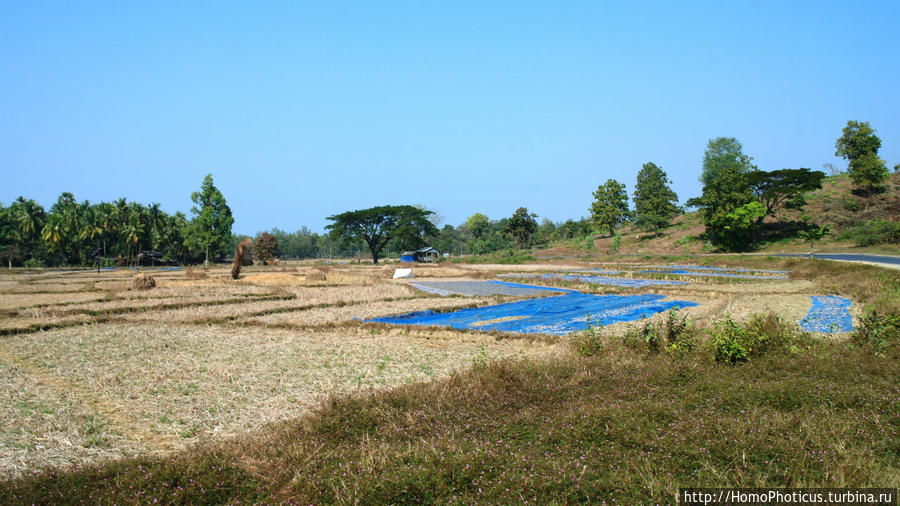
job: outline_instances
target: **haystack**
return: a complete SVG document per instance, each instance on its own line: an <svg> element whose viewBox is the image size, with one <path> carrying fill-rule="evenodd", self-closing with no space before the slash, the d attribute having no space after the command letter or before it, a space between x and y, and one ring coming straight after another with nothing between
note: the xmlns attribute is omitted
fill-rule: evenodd
<svg viewBox="0 0 900 506"><path fill-rule="evenodd" d="M153 288L157 285L154 278L145 273L137 273L133 278L132 282L132 286L134 290L148 290Z"/></svg>
<svg viewBox="0 0 900 506"><path fill-rule="evenodd" d="M326 273L320 270L314 269L306 272L306 280L311 281L326 281Z"/></svg>
<svg viewBox="0 0 900 506"><path fill-rule="evenodd" d="M248 251L252 245L252 239L246 238L240 242L236 248L231 273L233 279L238 279L242 266L247 259L247 255Z"/></svg>
<svg viewBox="0 0 900 506"><path fill-rule="evenodd" d="M380 277L383 279L391 279L393 276L394 272L394 268L393 268L389 266L384 266L383 268L382 266L380 273Z"/></svg>

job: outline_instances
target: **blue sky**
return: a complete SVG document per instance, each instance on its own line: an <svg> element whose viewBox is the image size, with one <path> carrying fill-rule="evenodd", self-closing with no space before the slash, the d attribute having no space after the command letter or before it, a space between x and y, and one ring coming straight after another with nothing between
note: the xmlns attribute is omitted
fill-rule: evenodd
<svg viewBox="0 0 900 506"><path fill-rule="evenodd" d="M320 232L330 214L384 204L423 204L455 226L477 211L497 220L522 206L553 222L587 215L595 187L612 177L632 188L641 163L653 161L666 170L681 201L700 194L699 173L705 143L715 136L736 136L762 170L846 164L834 156L834 142L849 119L870 121L884 143L880 154L892 168L900 159L900 44L896 35L900 2L425 2L5 2L0 5L0 203L24 194L49 207L64 190L80 199L158 202L168 211L187 211L204 175L211 172L235 213L235 232L250 234L274 227L293 231L304 225Z"/></svg>

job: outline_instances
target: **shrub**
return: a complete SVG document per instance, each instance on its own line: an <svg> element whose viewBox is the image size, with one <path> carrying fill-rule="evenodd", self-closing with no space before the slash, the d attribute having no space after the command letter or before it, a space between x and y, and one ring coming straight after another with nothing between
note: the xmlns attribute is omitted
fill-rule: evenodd
<svg viewBox="0 0 900 506"><path fill-rule="evenodd" d="M735 365L749 360L751 356L759 356L769 352L796 353L799 349L799 336L793 327L780 317L773 313L753 315L747 323L742 325L728 318L715 322L710 332L714 356L716 361Z"/></svg>
<svg viewBox="0 0 900 506"><path fill-rule="evenodd" d="M840 237L843 239L853 240L858 246L872 246L880 244L893 244L900 243L900 222L894 222L883 220L861 224L844 231Z"/></svg>
<svg viewBox="0 0 900 506"><path fill-rule="evenodd" d="M575 339L573 342L575 349L578 353L584 356L591 356L598 355L602 349L602 337L600 327L591 325L579 335Z"/></svg>
<svg viewBox="0 0 900 506"><path fill-rule="evenodd" d="M900 340L900 313L879 313L873 311L862 318L858 327L852 334L852 340L858 344L865 346L871 346L877 355L883 356L886 351Z"/></svg>
<svg viewBox="0 0 900 506"><path fill-rule="evenodd" d="M745 329L729 318L716 323L712 332L712 344L714 351L714 357L717 362L722 362L733 365L747 361L752 350L752 343Z"/></svg>
<svg viewBox="0 0 900 506"><path fill-rule="evenodd" d="M40 268L46 266L43 260L36 258L32 258L25 261L23 265L28 268Z"/></svg>

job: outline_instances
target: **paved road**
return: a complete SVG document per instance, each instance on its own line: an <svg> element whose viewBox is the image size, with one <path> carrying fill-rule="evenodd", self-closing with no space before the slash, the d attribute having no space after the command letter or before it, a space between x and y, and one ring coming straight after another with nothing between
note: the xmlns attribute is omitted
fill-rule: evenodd
<svg viewBox="0 0 900 506"><path fill-rule="evenodd" d="M816 253L813 257L822 259L844 261L864 262L880 264L890 266L900 266L900 256L861 254ZM808 257L808 254L780 254L781 257Z"/></svg>

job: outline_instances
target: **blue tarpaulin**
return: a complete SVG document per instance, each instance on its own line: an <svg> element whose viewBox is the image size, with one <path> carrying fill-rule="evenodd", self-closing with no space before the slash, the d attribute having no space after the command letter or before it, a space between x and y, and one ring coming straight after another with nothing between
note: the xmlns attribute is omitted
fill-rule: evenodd
<svg viewBox="0 0 900 506"><path fill-rule="evenodd" d="M579 281L594 284L637 288L651 286L674 285L683 285L689 283L682 281L661 280L616 278L594 276L562 274L502 274L501 277L533 278L552 279L557 279L571 281Z"/></svg>
<svg viewBox="0 0 900 506"><path fill-rule="evenodd" d="M489 330L518 333L540 333L560 335L582 330L589 327L637 320L664 311L698 305L688 301L662 301L666 296L653 294L624 296L616 295L597 295L569 292L563 295L514 302L479 308L458 310L453 312L439 313L431 311L420 311L397 316L389 316L366 320L372 322L408 325L445 326L460 329Z"/></svg>
<svg viewBox="0 0 900 506"><path fill-rule="evenodd" d="M802 329L812 332L834 333L839 332L848 332L853 330L852 317L848 310L852 303L849 299L832 295L830 296L811 296L812 306L807 315L799 322Z"/></svg>

